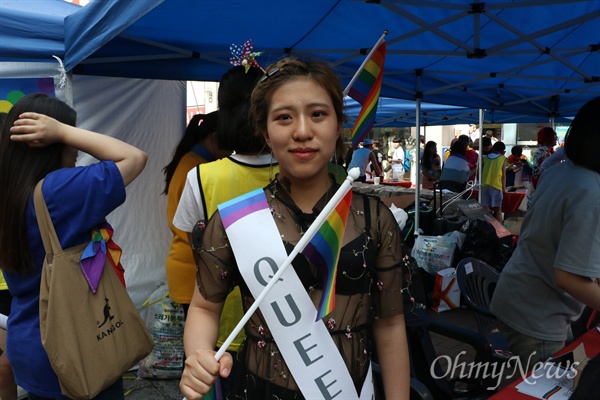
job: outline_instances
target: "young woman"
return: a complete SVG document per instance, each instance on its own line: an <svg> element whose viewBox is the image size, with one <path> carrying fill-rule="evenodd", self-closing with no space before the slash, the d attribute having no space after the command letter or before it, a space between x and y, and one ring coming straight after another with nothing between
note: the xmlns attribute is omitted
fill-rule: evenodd
<svg viewBox="0 0 600 400"><path fill-rule="evenodd" d="M422 176L422 188L429 189L433 189L433 184L439 180L441 173L441 159L437 152L437 144L433 141L428 141L425 146L423 154L421 170Z"/></svg>
<svg viewBox="0 0 600 400"><path fill-rule="evenodd" d="M333 350L341 357L342 367L333 372L348 375L354 391L361 393L369 370L372 352L377 351L387 398L409 398L409 363L402 303L401 240L397 225L389 209L377 199L354 193L344 234L338 267L334 310L320 321ZM270 67L252 93L252 112L258 132L262 133L280 164L280 172L264 191L277 230L276 243L263 244L265 250L275 244L281 246L289 253L339 187L328 174L327 165L333 155L343 122L343 98L341 86L333 70L324 64L287 58ZM194 293L187 320L184 338L187 359L180 386L183 394L190 400L199 399L207 393L217 376L229 376L232 360L227 353L217 362L214 357L219 318L225 297L234 285L240 285L245 310L249 308L254 299L240 269L243 259L236 261L219 211L213 215L204 233L203 247L199 254L198 277L199 290ZM268 321L262 312L255 312L245 327L247 340L239 356L243 367L235 377L234 396L251 399L303 399L298 383L288 367L296 361L281 355L290 348L279 347L272 321ZM301 283L301 290L313 307L319 302L323 289L321 276L314 265L300 254L291 265ZM294 346L304 355L304 364L329 365L330 359L322 359L314 349L321 349L324 343L302 343L300 339ZM323 376L323 390L335 390ZM253 239L248 237L248 247Z"/></svg>
<svg viewBox="0 0 600 400"><path fill-rule="evenodd" d="M125 201L125 187L135 179L145 167L147 156L143 151L112 137L76 128L76 112L63 102L42 94L24 96L13 106L8 115L0 139L0 240L4 245L0 265L13 297L11 313L8 323L7 349L17 383L27 391L30 400L63 398L57 377L53 371L41 342L39 323L39 295L42 265L45 254L33 206L33 190L37 183L43 178L42 192L62 248L69 248L89 241L92 229L104 221L106 216ZM98 395L96 399L123 399L123 385L121 379ZM101 161L85 167L75 167L78 150L89 154Z"/></svg>
<svg viewBox="0 0 600 400"><path fill-rule="evenodd" d="M217 160L230 154L232 150L222 150L217 143L217 126L218 112L213 112L206 115L198 114L191 119L180 142L175 150L173 158L169 164L164 168L165 176L165 189L163 193L168 196L166 213L168 225L173 235L169 252L166 262L166 274L170 298L183 306L186 313L190 303L194 285L190 283L195 275L195 266L187 233L177 228L172 222L184 188L188 172L198 165Z"/></svg>

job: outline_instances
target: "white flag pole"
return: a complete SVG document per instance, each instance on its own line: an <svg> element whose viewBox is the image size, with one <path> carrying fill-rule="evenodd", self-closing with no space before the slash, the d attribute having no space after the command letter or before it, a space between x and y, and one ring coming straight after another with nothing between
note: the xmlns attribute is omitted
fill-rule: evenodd
<svg viewBox="0 0 600 400"><path fill-rule="evenodd" d="M360 172L358 168L354 168L348 171L348 175L343 183L306 231L292 251L277 271L251 306L246 312L215 355L215 359L219 360L244 326L256 310L264 298L279 279L283 273L293 260L306 246L341 200L351 188L352 182L359 177Z"/></svg>
<svg viewBox="0 0 600 400"><path fill-rule="evenodd" d="M384 40L386 35L389 33L386 29L382 35L373 47L361 65L358 69L353 77L346 87L343 92L344 97L346 96L357 79L359 75L364 68L366 64L370 59L372 55Z"/></svg>

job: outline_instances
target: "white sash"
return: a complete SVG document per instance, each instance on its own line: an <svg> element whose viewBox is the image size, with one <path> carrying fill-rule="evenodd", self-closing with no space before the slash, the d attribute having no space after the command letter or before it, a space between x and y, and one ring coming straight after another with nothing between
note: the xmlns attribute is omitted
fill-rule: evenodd
<svg viewBox="0 0 600 400"><path fill-rule="evenodd" d="M374 399L372 372L370 367L359 397L347 367L324 323L320 320L315 322L317 310L293 268L287 268L259 306L282 355L305 399L370 400ZM271 278L288 257L272 215L268 208L263 208L243 217L227 227L226 231L240 271L254 298L258 297Z"/></svg>

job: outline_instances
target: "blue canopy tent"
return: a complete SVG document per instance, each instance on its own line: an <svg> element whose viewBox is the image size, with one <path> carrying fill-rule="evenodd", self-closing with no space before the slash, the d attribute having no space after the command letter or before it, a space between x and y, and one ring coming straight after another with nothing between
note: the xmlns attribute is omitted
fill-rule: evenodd
<svg viewBox="0 0 600 400"><path fill-rule="evenodd" d="M3 0L0 9L1 33L0 60L54 61L49 57L54 54L64 60L66 70L77 74L175 80L218 80L229 65L229 46L252 38L257 50L265 52L259 59L264 66L287 54L328 59L338 70L345 84L349 81L378 37L387 29L387 54L382 91L382 97L482 109L504 117L495 120L521 121L516 116L538 117L538 122L560 117L572 117L584 102L600 93L600 2L590 0L538 0L473 2L465 0L432 1L424 0L362 0L310 0L285 2L232 0L217 2L209 0L117 0L93 1L83 8L58 0ZM377 118L380 124L404 124L402 117ZM441 117L436 122L452 121Z"/></svg>
<svg viewBox="0 0 600 400"><path fill-rule="evenodd" d="M484 122L483 109L493 112L533 116L545 121L561 117L572 117L587 100L600 94L600 2L585 0L525 0L521 1L489 0L485 2L466 0L431 1L427 0L310 0L281 2L232 0L217 2L206 0L137 0L132 8L126 8L117 0L95 3L65 20L66 67L77 73L166 79L217 80L229 66L229 46L252 38L258 51L263 51L260 62L266 65L285 55L325 58L336 67L345 83L349 82L370 49L385 30L390 31L386 39L387 51L381 96L416 101L416 127L421 127L421 101L480 109L479 124Z"/></svg>
<svg viewBox="0 0 600 400"><path fill-rule="evenodd" d="M67 17L65 23L66 68L74 73L161 79L217 80L229 66L230 46L252 38L257 50L265 52L260 58L261 64L267 64L287 54L328 59L336 66L344 82L348 82L382 32L388 30L386 63L381 96L396 98L537 116L544 120L557 116L570 117L587 100L600 94L600 2L585 0L526 0L520 1L490 0L486 2L459 0L438 1L418 0L391 1L315 0L276 2L264 0L232 0L217 2L209 0L138 0L134 2L110 0L92 2L82 10Z"/></svg>

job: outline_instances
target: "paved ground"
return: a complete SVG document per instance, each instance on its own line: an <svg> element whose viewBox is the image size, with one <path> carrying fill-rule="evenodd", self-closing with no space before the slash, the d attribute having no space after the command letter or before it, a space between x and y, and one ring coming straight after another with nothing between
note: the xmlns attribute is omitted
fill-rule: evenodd
<svg viewBox="0 0 600 400"><path fill-rule="evenodd" d="M179 389L179 379L161 380L139 379L135 373L129 373L124 376L125 395L126 400L182 400L183 397Z"/></svg>

